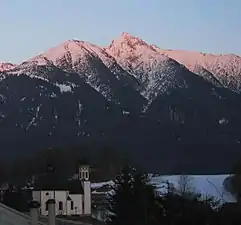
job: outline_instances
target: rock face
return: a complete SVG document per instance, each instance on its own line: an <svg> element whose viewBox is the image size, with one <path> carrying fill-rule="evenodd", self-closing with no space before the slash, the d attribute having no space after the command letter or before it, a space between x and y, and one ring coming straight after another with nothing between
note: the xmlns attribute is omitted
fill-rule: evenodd
<svg viewBox="0 0 241 225"><path fill-rule="evenodd" d="M9 70L13 69L16 65L9 63L1 63L0 61L0 72L8 71Z"/></svg>
<svg viewBox="0 0 241 225"><path fill-rule="evenodd" d="M153 45L149 45L139 38L123 33L119 39L113 41L109 47L102 48L84 41L71 40L51 49L46 52L18 65L6 64L0 64L0 132L1 150L7 156L22 154L49 147L64 147L79 146L83 143L96 144L100 146L123 150L136 162L148 169L165 173L182 172L200 172L204 173L221 172L227 172L231 170L236 157L240 155L240 146L241 136L240 131L241 119L240 115L241 105L240 87L241 79L241 58L235 55L217 55L170 50L163 50Z"/></svg>

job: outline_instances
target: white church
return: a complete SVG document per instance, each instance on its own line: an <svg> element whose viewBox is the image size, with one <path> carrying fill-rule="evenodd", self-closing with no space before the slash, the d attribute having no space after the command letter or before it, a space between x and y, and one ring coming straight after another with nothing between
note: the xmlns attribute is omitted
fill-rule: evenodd
<svg viewBox="0 0 241 225"><path fill-rule="evenodd" d="M54 173L50 173L46 175L41 179L37 183L32 193L32 198L40 203L40 215L47 216L48 214L48 206L47 201L50 199L54 199L56 203L55 205L56 209L55 208L56 215L63 215L67 216L72 215L91 215L91 195L90 172L90 167L87 165L83 165L79 167L78 178L64 183L64 182L60 181L61 179L54 177Z"/></svg>

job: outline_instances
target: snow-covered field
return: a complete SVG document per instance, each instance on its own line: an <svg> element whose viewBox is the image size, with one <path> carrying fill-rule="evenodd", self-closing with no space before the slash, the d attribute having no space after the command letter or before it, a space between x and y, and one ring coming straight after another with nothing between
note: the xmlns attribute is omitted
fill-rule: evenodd
<svg viewBox="0 0 241 225"><path fill-rule="evenodd" d="M233 202L236 200L235 199L230 193L225 190L223 183L224 181L229 175L189 175L185 176L177 175L171 175L167 176L152 176L150 183L156 186L159 193L164 193L166 189L167 185L167 181L174 186L174 187L177 191L182 185L182 184L186 183L189 190L202 194L203 197L209 196L221 201L222 202ZM92 183L91 186L93 188L99 188L105 185L112 184L114 183L112 181L108 181L106 182L96 183Z"/></svg>

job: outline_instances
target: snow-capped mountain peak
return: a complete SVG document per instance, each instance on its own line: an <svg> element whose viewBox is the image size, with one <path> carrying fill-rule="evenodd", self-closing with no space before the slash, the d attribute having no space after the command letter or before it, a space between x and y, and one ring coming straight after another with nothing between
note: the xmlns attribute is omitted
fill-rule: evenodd
<svg viewBox="0 0 241 225"><path fill-rule="evenodd" d="M181 75L177 76L177 73L181 74L184 72L185 68L177 62L164 54L160 54L153 46L145 42L141 39L130 35L127 33L123 33L119 39L114 40L108 48L106 48L107 53L113 56L120 65L142 83L145 88L144 89L141 94L151 101L155 98L162 93L166 92L169 88L173 88L178 86L183 87L185 85Z"/></svg>
<svg viewBox="0 0 241 225"><path fill-rule="evenodd" d="M58 63L58 61L64 58L69 62L74 62L78 60L79 60L80 57L84 57L85 55L83 54L89 50L86 48L85 48L88 44L82 41L74 40L68 40L61 44L56 47L54 47L43 53L29 60L32 61L40 61L41 64L41 58L44 58L51 62L55 63L54 64Z"/></svg>
<svg viewBox="0 0 241 225"><path fill-rule="evenodd" d="M177 73L186 73L184 66L193 73L200 76L209 82L217 86L224 86L236 91L240 91L241 87L241 58L235 54L221 55L208 54L200 52L191 52L179 50L170 50L162 49L154 45L149 44L140 38L132 35L124 31L120 37L114 40L107 48L103 48L85 41L75 40L68 40L57 46L52 48L45 52L34 57L18 66L10 65L4 65L5 71L19 74L23 73L28 74L33 74L33 71L37 71L39 66L57 67L67 72L73 72L85 77L86 81L96 90L109 99L114 99L111 93L114 90L113 83L117 83L116 79L123 81L125 85L130 85L143 96L149 100L153 100L158 95L166 89L167 85L176 86L185 86L181 78ZM165 83L165 87L161 86Z"/></svg>
<svg viewBox="0 0 241 225"><path fill-rule="evenodd" d="M53 65L62 67L64 63L65 64L69 64L68 66L74 67L78 65L76 64L82 63L83 65L81 66L88 66L88 61L92 58L99 58L105 64L111 64L110 60L111 62L115 61L115 59L111 56L103 49L102 48L90 43L85 41L75 40L68 40L59 45L55 47L51 48L45 52L34 57L27 61L27 63L31 64L44 65L53 64Z"/></svg>
<svg viewBox="0 0 241 225"><path fill-rule="evenodd" d="M165 56L160 54L150 45L145 42L141 39L133 36L125 32L117 39L112 41L111 45L109 47L105 49L108 54L114 57L119 64L126 70L133 74L133 75L139 79L141 78L136 74L135 70L140 67L143 67L144 70L147 70L152 67L152 64L154 64L158 61L159 62L168 60L169 58Z"/></svg>
<svg viewBox="0 0 241 225"><path fill-rule="evenodd" d="M68 72L76 72L76 67L83 67L83 71L87 71L89 66L89 62L91 58L98 57L91 47L97 49L99 48L87 42L75 40L67 40L61 44L46 51L24 62L14 69L14 73L28 73L34 69L39 66L53 66L58 67Z"/></svg>
<svg viewBox="0 0 241 225"><path fill-rule="evenodd" d="M121 36L119 40L119 41L123 43L123 42L127 42L127 45L128 43L130 47L135 47L137 45L143 45L147 47L152 47L145 42L145 41L140 38L136 36L134 36L126 32L123 32L121 35Z"/></svg>
<svg viewBox="0 0 241 225"><path fill-rule="evenodd" d="M124 32L120 37L120 38L113 40L111 44L107 49L106 47L106 51L115 58L119 57L118 58L118 62L119 60L120 62L121 58L126 58L129 63L130 64L135 62L136 61L142 60L143 61L148 60L148 58L152 58L156 57L160 58L160 54L150 45L138 37L132 36L128 33ZM163 60L168 58L166 57L162 57Z"/></svg>

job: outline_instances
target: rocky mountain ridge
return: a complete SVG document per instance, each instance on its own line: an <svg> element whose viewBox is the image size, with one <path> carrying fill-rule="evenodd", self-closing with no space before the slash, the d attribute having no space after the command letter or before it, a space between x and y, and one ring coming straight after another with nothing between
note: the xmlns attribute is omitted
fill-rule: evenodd
<svg viewBox="0 0 241 225"><path fill-rule="evenodd" d="M177 50L166 50L153 45L148 44L141 39L133 36L125 32L123 32L120 38L115 40L106 48L99 47L88 42L75 40L70 40L63 43L56 47L50 49L44 53L34 57L29 60L18 65L14 65L9 63L1 63L1 72L5 72L13 74L30 73L35 70L35 66L55 66L67 72L75 72L86 78L86 82L99 92L109 100L114 99L113 93L110 93L110 83L115 82L114 79L122 81L124 86L129 86L136 91L149 101L158 96L158 91L154 89L161 89L162 82L157 82L158 79L155 73L161 73L170 77L174 76L175 73L180 74L180 70L185 71L185 67L193 73L198 75L215 85L221 87L226 87L234 91L240 92L241 62L241 57L233 54L219 55L209 54L198 52L192 52ZM112 74L112 76L104 75L103 67L106 67ZM99 62L102 68L96 66ZM176 78L171 81L175 82ZM91 69L95 66L95 70Z"/></svg>
<svg viewBox="0 0 241 225"><path fill-rule="evenodd" d="M239 114L241 107L240 85L241 81L241 57L233 55L217 55L161 49L127 33L123 33L120 38L113 41L108 47L102 48L87 42L74 40L67 41L53 48L18 65L6 66L0 72L1 77L0 86L0 139L3 151L9 148L9 154L15 155L19 153L19 148L24 149L25 153L48 147L59 147L80 146L84 143L98 143L97 146L106 146L125 151L138 163L143 165L151 170L160 170L169 172L182 171L227 171L239 153L241 138L240 132L241 118ZM201 160L206 161L206 165L200 164Z"/></svg>

